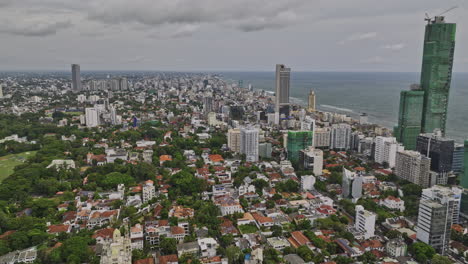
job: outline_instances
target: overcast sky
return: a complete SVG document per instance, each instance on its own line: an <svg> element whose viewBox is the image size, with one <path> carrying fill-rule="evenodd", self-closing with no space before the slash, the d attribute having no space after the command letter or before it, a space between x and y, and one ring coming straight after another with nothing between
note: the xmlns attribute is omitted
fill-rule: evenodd
<svg viewBox="0 0 468 264"><path fill-rule="evenodd" d="M284 63L296 71L420 71L426 11L431 16L437 15L453 6L459 6L445 15L447 22L457 22L457 36L455 64L454 71L468 72L468 1L463 0L254 0L0 0L0 70L70 70L70 63L80 63L82 70L173 70L181 71L224 70L264 70L273 71L275 63Z"/></svg>

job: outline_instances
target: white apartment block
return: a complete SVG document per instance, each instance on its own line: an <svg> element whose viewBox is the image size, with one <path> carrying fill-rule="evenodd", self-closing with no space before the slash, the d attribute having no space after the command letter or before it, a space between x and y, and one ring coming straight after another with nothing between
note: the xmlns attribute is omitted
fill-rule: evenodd
<svg viewBox="0 0 468 264"><path fill-rule="evenodd" d="M364 209L364 207L360 205L356 205L356 209L355 228L359 231L364 233L364 239L368 239L374 236L375 228L376 214L373 213Z"/></svg>

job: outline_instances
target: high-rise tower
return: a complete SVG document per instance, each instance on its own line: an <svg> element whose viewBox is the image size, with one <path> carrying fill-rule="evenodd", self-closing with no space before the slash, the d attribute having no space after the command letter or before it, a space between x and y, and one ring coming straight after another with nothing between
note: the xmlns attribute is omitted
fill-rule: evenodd
<svg viewBox="0 0 468 264"><path fill-rule="evenodd" d="M72 69L72 90L75 91L81 91L82 86L81 83L80 69L80 65L76 64L73 64L71 65Z"/></svg>
<svg viewBox="0 0 468 264"><path fill-rule="evenodd" d="M412 85L410 91L402 91L400 97L400 101L398 121L398 126L394 130L394 134L398 141L398 142L402 143L407 150L416 150L416 140L421 131L421 126L422 116L424 97L424 91L420 89L420 86L416 85Z"/></svg>
<svg viewBox="0 0 468 264"><path fill-rule="evenodd" d="M431 133L436 129L440 129L445 135L449 94L452 72L454 55L456 27L456 23L445 23L444 16L438 16L430 20L426 26L425 32L423 58L421 76L421 86L424 91L424 100L422 122L422 132L427 133Z"/></svg>
<svg viewBox="0 0 468 264"><path fill-rule="evenodd" d="M278 117L278 123L279 121L279 116L282 114L289 115L289 101L290 79L290 73L291 69L286 67L282 64L276 64L276 77L275 110L276 114Z"/></svg>

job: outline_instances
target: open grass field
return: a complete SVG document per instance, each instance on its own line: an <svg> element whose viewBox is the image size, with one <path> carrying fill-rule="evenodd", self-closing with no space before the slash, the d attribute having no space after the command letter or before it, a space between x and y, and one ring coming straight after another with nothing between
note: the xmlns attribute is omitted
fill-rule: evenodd
<svg viewBox="0 0 468 264"><path fill-rule="evenodd" d="M20 153L16 154L13 154L1 157L0 158L0 183L6 178L13 173L13 171L14 167L21 164L30 157L36 154L37 151L29 151L27 152Z"/></svg>

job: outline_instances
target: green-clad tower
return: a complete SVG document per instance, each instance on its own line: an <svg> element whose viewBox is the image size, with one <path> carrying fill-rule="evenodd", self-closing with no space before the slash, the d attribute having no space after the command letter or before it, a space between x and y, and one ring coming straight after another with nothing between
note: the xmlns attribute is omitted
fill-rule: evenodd
<svg viewBox="0 0 468 264"><path fill-rule="evenodd" d="M463 163L464 161L463 169L464 171L462 175L461 173L461 177L460 184L463 188L468 189L468 140L465 140L464 145L464 156Z"/></svg>
<svg viewBox="0 0 468 264"><path fill-rule="evenodd" d="M405 149L410 150L416 150L416 140L421 131L421 124L423 107L424 97L424 91L420 89L419 85L412 85L411 90L407 91L402 91L400 95L400 104L398 120L398 125L394 131L394 135L398 141L404 145Z"/></svg>
<svg viewBox="0 0 468 264"><path fill-rule="evenodd" d="M287 146L288 160L290 161L294 164L298 162L299 160L299 152L304 149L309 148L307 147L313 146L313 132L311 131L289 131L287 135Z"/></svg>
<svg viewBox="0 0 468 264"><path fill-rule="evenodd" d="M432 133L435 129L439 129L445 134L449 93L452 74L452 70L454 55L456 23L445 23L444 16L438 16L430 20L426 26L425 30L424 45L421 78L421 86L424 91L424 101L422 121L422 133Z"/></svg>

